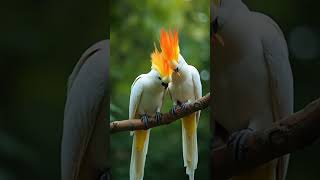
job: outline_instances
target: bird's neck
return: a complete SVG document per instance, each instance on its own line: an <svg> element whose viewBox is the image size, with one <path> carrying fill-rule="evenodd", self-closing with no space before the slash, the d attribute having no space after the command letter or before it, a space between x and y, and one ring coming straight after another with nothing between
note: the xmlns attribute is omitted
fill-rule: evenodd
<svg viewBox="0 0 320 180"><path fill-rule="evenodd" d="M157 74L156 70L152 69L147 73L147 74L151 76L155 76Z"/></svg>

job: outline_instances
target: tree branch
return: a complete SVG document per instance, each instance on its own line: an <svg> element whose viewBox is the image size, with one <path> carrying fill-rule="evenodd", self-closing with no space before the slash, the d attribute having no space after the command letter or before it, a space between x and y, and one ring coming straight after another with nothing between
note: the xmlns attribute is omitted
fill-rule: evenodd
<svg viewBox="0 0 320 180"><path fill-rule="evenodd" d="M178 108L177 107L175 115L170 112L163 114L160 124L156 124L158 123L154 117L150 118L149 119L149 128L151 128L162 125L169 124L174 121L192 113L200 110L204 109L209 106L210 102L210 93L208 93L208 94L197 100L191 103L186 105L184 109L180 108ZM110 123L110 129L111 133L114 133L124 131L142 130L146 130L147 129L141 119L133 119L129 120L115 121Z"/></svg>
<svg viewBox="0 0 320 180"><path fill-rule="evenodd" d="M276 123L270 128L263 131L258 131L251 135L246 143L248 148L246 152L247 158L242 161L237 161L233 159L231 148L225 145L215 149L212 151L213 179L220 180L228 179L232 176L240 174L242 172L247 171L271 160L282 156L288 153L291 153L314 143L320 136L320 98L307 105L304 109L303 109L287 117Z"/></svg>
<svg viewBox="0 0 320 180"><path fill-rule="evenodd" d="M238 161L233 158L232 148L225 145L216 148L211 151L211 156L213 172L213 178L219 180L227 179L235 175L239 175L241 172L245 172L271 160L296 151L312 144L320 137L320 112L320 98L307 105L304 109L303 109L273 124L271 128L262 131L258 131L249 136L246 143L247 147L246 155L246 159L242 161ZM210 103L210 92L207 95L187 105L185 109L177 108L175 115L170 112L164 114L159 125L153 117L149 119L149 128L151 128L162 125L168 124L194 112L207 108ZM136 130L145 130L146 128L140 118L131 120L115 121L110 123L110 129L111 133Z"/></svg>

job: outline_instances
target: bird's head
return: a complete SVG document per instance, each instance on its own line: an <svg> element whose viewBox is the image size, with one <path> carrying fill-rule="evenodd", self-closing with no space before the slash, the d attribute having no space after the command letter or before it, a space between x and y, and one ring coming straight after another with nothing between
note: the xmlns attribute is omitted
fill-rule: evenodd
<svg viewBox="0 0 320 180"><path fill-rule="evenodd" d="M160 40L160 45L164 58L168 63L170 66L170 68L176 72L178 71L178 66L180 58L179 57L180 50L179 47L179 42L178 33L175 29L173 33L170 29L167 33L164 29L161 29Z"/></svg>
<svg viewBox="0 0 320 180"><path fill-rule="evenodd" d="M222 37L218 34L218 32L220 28L219 15L218 15L219 10L222 5L222 0L211 0L211 13L210 11L211 20L210 27L211 25L210 32L211 36L212 36L223 46L224 46L224 42Z"/></svg>
<svg viewBox="0 0 320 180"><path fill-rule="evenodd" d="M152 64L151 68L158 72L158 76L155 78L157 78L161 81L161 85L167 88L169 83L171 80L171 76L173 71L170 67L169 62L165 60L163 53L158 51L156 47L153 53L151 55L151 60Z"/></svg>

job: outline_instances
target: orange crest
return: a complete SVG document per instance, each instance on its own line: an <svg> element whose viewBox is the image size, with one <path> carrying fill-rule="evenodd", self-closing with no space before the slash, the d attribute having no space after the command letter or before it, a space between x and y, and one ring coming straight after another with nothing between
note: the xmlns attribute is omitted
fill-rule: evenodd
<svg viewBox="0 0 320 180"><path fill-rule="evenodd" d="M166 77L167 77L171 76L172 72L173 72L169 65L168 61L165 60L162 52L159 52L157 48L155 48L155 51L151 54L151 58L152 66L151 68L159 72L161 78Z"/></svg>
<svg viewBox="0 0 320 180"><path fill-rule="evenodd" d="M175 29L173 34L171 30L170 29L167 33L162 27L161 31L160 40L160 45L163 55L164 53L164 58L168 61L175 61L175 63L178 63L179 49L179 44L178 33Z"/></svg>

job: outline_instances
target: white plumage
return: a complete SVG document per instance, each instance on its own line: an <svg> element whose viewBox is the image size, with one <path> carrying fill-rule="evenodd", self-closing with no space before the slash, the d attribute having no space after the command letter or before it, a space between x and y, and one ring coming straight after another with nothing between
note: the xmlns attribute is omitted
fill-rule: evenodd
<svg viewBox="0 0 320 180"><path fill-rule="evenodd" d="M213 83L215 118L224 127L231 133L246 128L250 128L254 130L260 130L268 128L276 121L292 113L293 111L293 81L286 42L282 32L278 25L270 18L260 13L250 11L240 0L223 0L218 10L219 34L224 38L224 47L217 45L214 50L213 59ZM276 161L270 162L271 169L264 177L260 176L254 177L254 171L249 173L249 177L272 180L274 179L281 180L285 179L289 156L285 156Z"/></svg>
<svg viewBox="0 0 320 180"><path fill-rule="evenodd" d="M169 85L169 91L174 104L175 106L179 103L187 103L199 99L202 95L202 87L200 77L198 70L194 67L186 63L183 57L179 53L179 58L177 67L178 71L172 74L172 81ZM182 135L183 151L184 165L186 168L186 174L188 174L190 180L194 180L194 174L197 167L198 161L197 131L197 124L199 120L200 116L200 110L190 116L182 118Z"/></svg>
<svg viewBox="0 0 320 180"><path fill-rule="evenodd" d="M133 83L131 87L130 101L129 110L129 119L139 119L141 115L145 114L150 117L155 116L156 112L160 112L161 109L165 91L165 88L161 84L162 82L157 71L151 70L149 73L138 76ZM130 167L130 180L142 180L144 175L144 169L148 148L150 132L150 129L146 130L136 131L133 134L133 139L131 160Z"/></svg>

